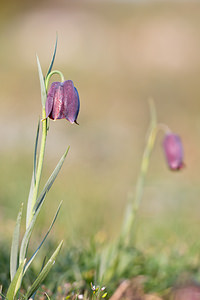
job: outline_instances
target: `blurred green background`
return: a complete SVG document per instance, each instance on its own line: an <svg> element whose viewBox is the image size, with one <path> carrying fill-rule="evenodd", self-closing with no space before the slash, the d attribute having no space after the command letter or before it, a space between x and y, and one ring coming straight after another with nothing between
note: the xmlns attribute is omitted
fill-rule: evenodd
<svg viewBox="0 0 200 300"><path fill-rule="evenodd" d="M81 105L78 121L81 126L71 125L65 120L50 123L45 159L43 184L69 144L71 148L65 164L46 200L32 243L47 229L58 205L63 199L63 206L51 236L53 240L65 239L65 246L71 243L81 243L88 240L94 235L101 239L111 239L115 237L121 225L128 194L134 191L150 119L147 98L154 97L159 121L166 124L176 133L180 134L184 145L186 166L181 172L172 172L168 170L161 146L163 135L159 134L152 157L146 183L143 200L139 214L138 233L136 239L138 247L144 248L173 246L184 252L188 246L199 242L200 178L199 172L200 158L200 7L199 1L131 2L121 1L19 1L1 2L0 35L0 79L1 83L0 96L1 109L0 132L0 242L6 241L10 242L18 210L22 201L26 203L32 171L34 141L38 119L41 113L40 91L35 54L38 53L44 74L47 70L52 56L57 31L58 35L58 48L54 68L62 71L66 79L72 79L79 92Z"/></svg>

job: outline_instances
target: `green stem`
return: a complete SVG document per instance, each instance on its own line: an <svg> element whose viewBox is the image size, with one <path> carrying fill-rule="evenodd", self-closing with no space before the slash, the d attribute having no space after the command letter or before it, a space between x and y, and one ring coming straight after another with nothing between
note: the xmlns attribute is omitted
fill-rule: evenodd
<svg viewBox="0 0 200 300"><path fill-rule="evenodd" d="M42 171L43 164L45 151L46 142L47 132L47 122L45 109L43 107L42 116L42 136L40 150L38 161L38 164L37 168L35 185L33 195L31 206L31 212L29 221L29 225L30 223L34 214L34 208L38 195L39 188Z"/></svg>
<svg viewBox="0 0 200 300"><path fill-rule="evenodd" d="M47 75L47 76L45 80L45 84L46 90L48 89L49 81L52 75L57 74L61 77L61 82L65 82L63 81L65 80L63 75L60 71L56 70L55 70L51 72Z"/></svg>
<svg viewBox="0 0 200 300"><path fill-rule="evenodd" d="M35 205L38 197L39 188L41 177L43 165L45 150L47 134L47 122L45 108L45 100L44 103L42 111L42 136L40 150L37 167L35 182L32 200L31 205L30 216L28 222L28 226L33 218ZM45 89L46 90L45 97L46 98L47 91L49 83L49 81L52 75L56 74L60 75L62 83L64 81L64 77L62 73L60 71L54 70L48 74L44 81Z"/></svg>
<svg viewBox="0 0 200 300"><path fill-rule="evenodd" d="M147 173L151 154L152 150L154 146L157 133L158 130L156 114L154 105L153 100L149 101L151 113L151 122L149 130L149 133L146 146L143 155L140 171L136 186L136 191L134 199L134 201L131 199L127 209L127 214L126 214L124 222L120 239L120 244L125 242L129 242L131 238L131 233L135 219L136 214L139 208L142 198L144 190L144 186Z"/></svg>
<svg viewBox="0 0 200 300"><path fill-rule="evenodd" d="M136 213L140 205L144 190L144 185L148 169L150 157L155 141L156 136L157 132L157 128L156 127L151 129L150 133L145 150L144 150L141 167L139 176L136 187L136 192L135 201L133 204L133 210L134 214Z"/></svg>

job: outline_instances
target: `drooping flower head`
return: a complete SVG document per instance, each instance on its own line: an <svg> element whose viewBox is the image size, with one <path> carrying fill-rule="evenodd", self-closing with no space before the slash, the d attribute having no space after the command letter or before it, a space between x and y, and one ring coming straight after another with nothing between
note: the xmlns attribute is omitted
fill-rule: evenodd
<svg viewBox="0 0 200 300"><path fill-rule="evenodd" d="M70 79L66 81L62 82L54 82L52 83L48 93L45 107L46 113L46 118L48 117L54 120L66 118L70 123L77 123L77 117L79 112L80 104L78 92L73 83Z"/></svg>
<svg viewBox="0 0 200 300"><path fill-rule="evenodd" d="M181 140L179 136L175 134L171 133L167 133L165 136L163 143L164 152L165 154L168 165L171 170L177 170L181 169L184 165L183 160L183 148Z"/></svg>

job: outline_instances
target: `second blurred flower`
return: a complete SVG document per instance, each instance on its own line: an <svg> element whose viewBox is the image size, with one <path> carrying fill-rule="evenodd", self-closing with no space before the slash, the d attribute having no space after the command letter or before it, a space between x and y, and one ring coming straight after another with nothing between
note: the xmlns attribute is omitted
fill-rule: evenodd
<svg viewBox="0 0 200 300"><path fill-rule="evenodd" d="M184 165L183 160L183 148L181 140L179 136L177 135L172 133L168 133L165 137L163 142L163 146L166 158L168 165L171 170L177 170L181 169Z"/></svg>

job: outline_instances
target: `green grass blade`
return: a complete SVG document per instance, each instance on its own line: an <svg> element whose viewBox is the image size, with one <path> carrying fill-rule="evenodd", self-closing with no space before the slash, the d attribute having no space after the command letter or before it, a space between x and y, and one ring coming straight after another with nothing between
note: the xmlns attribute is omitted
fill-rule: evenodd
<svg viewBox="0 0 200 300"><path fill-rule="evenodd" d="M33 228L35 224L37 217L42 206L43 205L41 205L37 212L34 215L28 227L25 232L21 243L19 259L19 263L21 263L25 258L31 234L32 234Z"/></svg>
<svg viewBox="0 0 200 300"><path fill-rule="evenodd" d="M5 297L0 291L0 296L5 299L6 299L6 295Z"/></svg>
<svg viewBox="0 0 200 300"><path fill-rule="evenodd" d="M39 137L40 123L40 119L38 122L36 137L35 143L34 156L34 185L36 182L36 176L37 160L37 155L38 141Z"/></svg>
<svg viewBox="0 0 200 300"><path fill-rule="evenodd" d="M16 273L18 265L18 255L19 245L20 229L23 206L23 203L22 203L18 214L16 223L13 235L11 248L10 263L10 273L11 281L12 281Z"/></svg>
<svg viewBox="0 0 200 300"><path fill-rule="evenodd" d="M64 154L61 158L53 172L46 183L43 189L36 202L34 210L36 212L38 208L44 200L45 196L50 189L56 178L64 162L66 157L69 150L69 146L68 148Z"/></svg>
<svg viewBox="0 0 200 300"><path fill-rule="evenodd" d="M135 196L134 198L131 197L127 207L126 213L125 215L121 233L120 242L124 245L125 241L130 242L132 233L133 224L135 220L135 217L140 205L143 196L144 190L144 186L147 173L151 155L155 142L155 141L157 134L157 119L155 105L153 99L149 99L149 103L151 118L151 120L148 132L146 144L143 154L140 170L139 175L137 180Z"/></svg>
<svg viewBox="0 0 200 300"><path fill-rule="evenodd" d="M46 98L47 94L46 96L46 90L45 85L44 78L41 67L38 56L37 57L36 55L37 59L38 70L40 83L41 93L41 100L43 109L45 108Z"/></svg>
<svg viewBox="0 0 200 300"><path fill-rule="evenodd" d="M40 203L38 205L34 215L27 229L26 230L21 243L20 252L19 261L20 263L25 259L28 246L28 245L33 229L34 226L38 215L41 209L42 205L44 202L45 197L47 192L46 191L40 199ZM61 159L62 161L62 158Z"/></svg>
<svg viewBox="0 0 200 300"><path fill-rule="evenodd" d="M58 35L56 33L56 43L55 44L54 51L51 63L48 70L46 77L48 76L52 69L54 62L56 54L57 48Z"/></svg>
<svg viewBox="0 0 200 300"><path fill-rule="evenodd" d="M43 260L42 266L40 272L39 270L39 274L40 274L46 263L46 255ZM36 290L31 297L31 299L35 299L36 293L37 295L37 290Z"/></svg>
<svg viewBox="0 0 200 300"><path fill-rule="evenodd" d="M7 292L6 297L7 300L13 300L19 289L21 285L23 270L26 260L25 260L23 261L22 261L13 279L14 280L12 280Z"/></svg>
<svg viewBox="0 0 200 300"><path fill-rule="evenodd" d="M47 298L47 300L50 300L50 298L46 292L44 294Z"/></svg>
<svg viewBox="0 0 200 300"><path fill-rule="evenodd" d="M36 136L34 152L34 164L32 177L30 189L29 194L27 205L26 220L26 229L28 228L31 211L32 203L33 194L36 180L36 176L37 158L38 141L39 137L40 121L39 119L38 123Z"/></svg>
<svg viewBox="0 0 200 300"><path fill-rule="evenodd" d="M50 271L53 266L58 255L62 246L63 242L62 240L47 263L44 267L41 272L36 279L28 291L25 297L25 299L29 299L39 287Z"/></svg>
<svg viewBox="0 0 200 300"><path fill-rule="evenodd" d="M44 201L43 201L44 199L43 198L41 204L38 209L33 216L33 217L28 227L25 232L21 243L19 259L19 263L21 263L25 258L29 242L31 234L32 234L33 228L35 224L36 220L41 208ZM45 198L45 195L44 196Z"/></svg>
<svg viewBox="0 0 200 300"><path fill-rule="evenodd" d="M27 204L26 219L26 229L28 228L30 215L31 213L31 209L33 194L35 185L34 184L34 170L33 172L31 182L29 194Z"/></svg>
<svg viewBox="0 0 200 300"><path fill-rule="evenodd" d="M44 202L45 197L47 193L51 187L57 176L63 164L67 154L69 150L69 146L68 148L62 157L54 170L52 174L49 178L44 188L36 202L35 208L35 212L31 221L25 233L21 243L20 253L19 260L20 263L25 259L29 241L31 236L36 219Z"/></svg>
<svg viewBox="0 0 200 300"><path fill-rule="evenodd" d="M39 251L41 247L45 241L53 226L56 220L62 204L62 202L61 202L58 208L51 224L47 232L42 241L34 253L30 259L27 263L24 270L24 275L25 273L32 262Z"/></svg>

